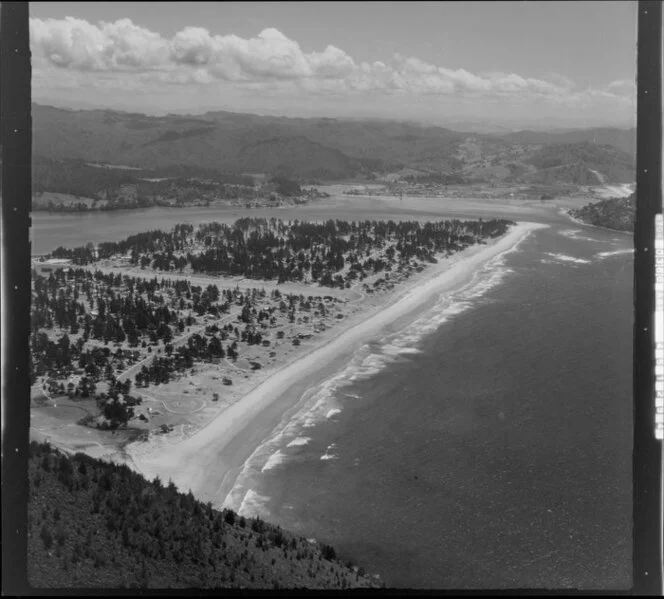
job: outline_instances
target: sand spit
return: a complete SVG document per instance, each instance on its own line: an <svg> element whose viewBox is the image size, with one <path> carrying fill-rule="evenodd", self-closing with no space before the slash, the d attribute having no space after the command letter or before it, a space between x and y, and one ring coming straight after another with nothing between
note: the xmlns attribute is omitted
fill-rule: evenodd
<svg viewBox="0 0 664 599"><path fill-rule="evenodd" d="M172 480L183 492L190 490L200 499L221 506L246 460L297 403L299 396L287 392L299 382L310 379L319 371L321 379L326 377L326 365L351 355L355 347L377 334L396 321L429 305L440 293L447 292L466 282L471 275L487 261L513 248L533 230L548 226L536 223L520 222L504 236L486 245L476 245L428 268L412 281L408 281L381 305L368 307L347 319L344 326L321 336L320 343L306 354L276 370L237 401L225 409L211 422L190 436L174 443L152 442L132 444L127 448L139 470L149 478L159 475L162 481Z"/></svg>

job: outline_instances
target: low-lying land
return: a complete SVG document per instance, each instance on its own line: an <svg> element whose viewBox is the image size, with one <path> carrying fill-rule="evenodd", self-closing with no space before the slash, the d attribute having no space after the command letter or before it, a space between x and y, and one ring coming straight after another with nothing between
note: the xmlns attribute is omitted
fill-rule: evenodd
<svg viewBox="0 0 664 599"><path fill-rule="evenodd" d="M97 269L58 268L47 277L35 273L31 344L31 374L33 382L33 428L54 440L103 456L109 448L142 435L165 434L189 421L189 426L202 423L234 401L246 390L247 383L262 369L277 363L312 337L339 321L341 300L331 295L282 294L275 286L269 294L262 288L241 289L232 285L220 292L216 285L197 286L182 278L145 279L120 273L107 266L108 275ZM104 442L102 431L114 431L115 443ZM63 421L83 425L76 431L69 426L61 429Z"/></svg>
<svg viewBox="0 0 664 599"><path fill-rule="evenodd" d="M177 225L171 233L155 232L130 238L124 242L53 252L71 257L35 262L33 273L33 307L31 340L32 434L69 450L83 450L94 456L128 460L124 446L132 441L162 437L183 439L211 421L286 363L307 354L368 310L385 304L406 279L425 276L428 264L448 265L466 248L477 247L505 233L510 221L416 223L372 222L285 223L274 219L242 219L232 226L209 224L197 228Z"/></svg>
<svg viewBox="0 0 664 599"><path fill-rule="evenodd" d="M381 581L349 563L338 562L335 550L324 543L297 537L229 507L227 500L243 464L300 399L292 390L329 377L358 348L393 323L413 317L440 296L465 285L486 262L512 248L539 224L490 221L288 223L243 219L230 228L207 224L196 230L180 226L170 232L79 250L69 257L36 262L33 274L32 368L34 378L31 437L65 453L33 443L30 469L29 580L36 587L281 588L344 588L377 586ZM208 267L193 271L198 258L213 249L220 252Z"/></svg>
<svg viewBox="0 0 664 599"><path fill-rule="evenodd" d="M274 370L239 401L228 408L222 415L194 434L171 440L154 438L152 444L132 444L131 455L138 467L148 476L160 475L170 477L182 490L191 489L196 496L224 506L238 472L260 442L279 425L283 415L293 408L302 393L293 393L292 389L308 388L332 376L360 346L383 334L385 328L400 320L415 316L443 294L450 293L468 282L474 273L488 261L513 247L534 229L543 226L532 223L520 223L507 234L484 245L477 244L415 275L396 292L375 303L362 301L364 308L351 315L339 331L333 330L322 336L319 343L281 368Z"/></svg>
<svg viewBox="0 0 664 599"><path fill-rule="evenodd" d="M563 183L539 184L528 184L511 182L475 183L460 184L456 182L448 182L433 178L411 178L411 176L402 176L395 179L323 187L323 189L332 189L344 195L354 197L362 196L371 197L414 198L438 198L448 200L462 199L483 200L493 200L498 204L505 201L539 202L544 205L555 200L559 201L574 198L584 198L590 201L610 198L616 195L630 194L633 185L628 184L614 185L594 184L582 185Z"/></svg>

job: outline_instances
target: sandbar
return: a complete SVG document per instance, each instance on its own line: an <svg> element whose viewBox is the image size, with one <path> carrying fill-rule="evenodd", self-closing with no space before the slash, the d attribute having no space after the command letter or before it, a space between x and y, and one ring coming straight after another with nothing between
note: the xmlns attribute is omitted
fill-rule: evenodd
<svg viewBox="0 0 664 599"><path fill-rule="evenodd" d="M511 250L534 230L548 225L520 221L503 236L486 244L472 246L432 265L396 288L379 306L368 303L367 308L357 312L338 327L322 334L317 345L272 373L206 425L186 438L167 443L132 443L126 448L139 470L150 479L158 476L164 482L170 480L183 492L191 491L195 497L221 507L244 463L295 406L302 395L302 386L309 386L330 376L330 369L339 369L359 345L367 342L397 320L426 308L439 295L461 286L484 264L498 255Z"/></svg>

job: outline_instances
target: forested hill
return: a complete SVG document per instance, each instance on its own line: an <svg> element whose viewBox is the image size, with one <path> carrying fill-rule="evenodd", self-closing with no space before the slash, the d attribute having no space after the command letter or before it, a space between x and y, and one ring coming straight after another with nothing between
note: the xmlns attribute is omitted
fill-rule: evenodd
<svg viewBox="0 0 664 599"><path fill-rule="evenodd" d="M532 131L526 130L513 133L504 134L502 138L513 143L550 145L569 144L588 142L599 145L610 145L632 156L636 154L636 138L635 129L598 128L575 130L561 132L554 132Z"/></svg>
<svg viewBox="0 0 664 599"><path fill-rule="evenodd" d="M579 209L570 211L570 215L586 223L607 228L624 231L634 231L636 207L636 197L634 193L627 198L613 198L586 205Z"/></svg>
<svg viewBox="0 0 664 599"><path fill-rule="evenodd" d="M634 157L610 145L601 146L587 141L577 143L557 144L543 147L535 152L525 162L535 166L537 171L527 177L530 181L543 183L564 182L571 182L581 185L595 185L610 182L631 183L634 179Z"/></svg>
<svg viewBox="0 0 664 599"><path fill-rule="evenodd" d="M453 175L463 182L530 181L543 169L552 169L551 156L539 156L543 149L560 146L554 153L556 171L549 170L543 176L544 180L583 185L633 181L634 168L630 142L635 132L620 129L580 130L562 135L526 132L498 136L459 132L437 126L387 120L316 118L289 118L225 112L213 112L196 116L168 115L160 117L106 110L68 110L32 104L34 156L54 160L78 160L151 170L178 167L201 168L228 173L257 173L298 179L340 180L357 177L373 178L405 168L417 170L430 175ZM584 145L592 145L592 151L583 150ZM542 160L550 166L538 166Z"/></svg>
<svg viewBox="0 0 664 599"><path fill-rule="evenodd" d="M369 171L362 156L350 156L338 145L323 142L325 136L315 135L316 127L314 122L305 129L289 121L251 115L238 115L253 118L237 119L221 118L218 114L192 117L172 115L157 117L106 110L72 111L33 104L33 146L35 155L53 159L76 159L151 169L178 165L241 173L260 173L307 178L338 179ZM359 142L362 137L356 132L352 140ZM370 167L376 161L368 160ZM372 147L378 146L374 139Z"/></svg>
<svg viewBox="0 0 664 599"><path fill-rule="evenodd" d="M229 510L218 511L196 500L192 495L179 493L173 485L148 481L127 467L102 462L80 454L70 457L46 445L33 442L30 447L29 470L28 551L28 581L34 588L181 588L198 589L221 588L298 588L341 589L355 587L378 587L377 579L366 576L362 570L340 562L332 547L295 536L261 520L244 518Z"/></svg>

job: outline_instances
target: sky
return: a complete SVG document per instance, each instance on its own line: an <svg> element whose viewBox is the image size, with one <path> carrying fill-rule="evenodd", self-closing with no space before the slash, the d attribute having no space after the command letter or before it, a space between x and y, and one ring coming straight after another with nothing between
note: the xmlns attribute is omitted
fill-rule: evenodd
<svg viewBox="0 0 664 599"><path fill-rule="evenodd" d="M30 27L33 68L33 101L70 108L107 108L152 114L181 113L199 114L213 109L289 116L370 117L440 123L460 121L533 124L542 122L557 126L633 125L635 118L636 33L637 3L625 0L560 2L515 0L482 2L89 2L80 3L30 2Z"/></svg>

